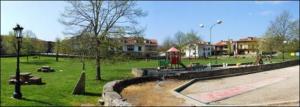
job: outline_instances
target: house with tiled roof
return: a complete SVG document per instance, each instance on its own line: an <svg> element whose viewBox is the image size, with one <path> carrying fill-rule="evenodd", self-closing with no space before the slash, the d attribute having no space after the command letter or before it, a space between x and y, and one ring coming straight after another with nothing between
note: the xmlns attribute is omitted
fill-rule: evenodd
<svg viewBox="0 0 300 107"><path fill-rule="evenodd" d="M235 41L231 40L227 40L227 41L222 40L214 44L214 52L212 52L216 55L227 55L231 54L232 45L231 44Z"/></svg>
<svg viewBox="0 0 300 107"><path fill-rule="evenodd" d="M214 47L207 42L201 40L197 40L186 44L184 48L182 49L184 49L184 53L185 53L184 57L188 58L192 58L207 57L212 55L212 48Z"/></svg>
<svg viewBox="0 0 300 107"><path fill-rule="evenodd" d="M152 57L156 57L158 54L157 50L158 46L157 40L153 39L148 39L141 37L122 37L121 42L122 40L122 48L123 52L130 56L134 57L143 58L147 57L148 58Z"/></svg>
<svg viewBox="0 0 300 107"><path fill-rule="evenodd" d="M245 38L242 38L238 40L235 41L231 40L226 40L228 41L222 40L214 44L214 49L213 51L214 55L239 55L252 54L256 54L258 47L258 38L254 37L249 37Z"/></svg>
<svg viewBox="0 0 300 107"><path fill-rule="evenodd" d="M235 50L236 54L256 54L259 45L258 44L258 38L254 37L248 37L246 38L242 38L236 41L235 46Z"/></svg>

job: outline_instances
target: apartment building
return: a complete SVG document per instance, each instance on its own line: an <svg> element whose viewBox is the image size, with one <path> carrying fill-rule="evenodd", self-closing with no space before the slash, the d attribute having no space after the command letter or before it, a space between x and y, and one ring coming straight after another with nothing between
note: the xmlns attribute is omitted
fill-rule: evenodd
<svg viewBox="0 0 300 107"><path fill-rule="evenodd" d="M143 58L147 58L156 57L158 54L158 50L157 52L158 45L157 40L153 39L148 39L141 37L122 37L121 40L122 47L122 51L126 53L126 55L133 56L131 57Z"/></svg>

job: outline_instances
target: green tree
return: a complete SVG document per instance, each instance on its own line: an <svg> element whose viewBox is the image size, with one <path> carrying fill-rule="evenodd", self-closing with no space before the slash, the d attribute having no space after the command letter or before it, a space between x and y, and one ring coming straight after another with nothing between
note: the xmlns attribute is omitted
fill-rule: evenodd
<svg viewBox="0 0 300 107"><path fill-rule="evenodd" d="M60 38L56 38L55 45L54 49L56 53L56 62L60 61L59 60L59 54L61 47L60 41L61 42Z"/></svg>
<svg viewBox="0 0 300 107"><path fill-rule="evenodd" d="M17 48L17 40L15 36L13 31L10 31L9 34L4 42L5 45L6 43L5 47L7 48L4 48L8 50L5 50L8 52L6 53L12 54L16 54Z"/></svg>
<svg viewBox="0 0 300 107"><path fill-rule="evenodd" d="M46 42L43 41L38 39L39 38L32 38L32 42L35 47L35 55L36 53L39 57L40 60L41 53L42 53L46 52L47 48L47 46Z"/></svg>
<svg viewBox="0 0 300 107"><path fill-rule="evenodd" d="M59 44L61 52L61 53L71 55L72 53L72 42L70 38L64 38L64 39L60 41L60 46Z"/></svg>
<svg viewBox="0 0 300 107"><path fill-rule="evenodd" d="M29 59L29 55L33 55L31 54L34 53L36 48L38 47L36 45L35 47L33 43L33 39L34 39L36 38L34 33L31 31L25 31L24 35L25 35L22 41L22 48L21 52L26 53L27 61L28 63Z"/></svg>

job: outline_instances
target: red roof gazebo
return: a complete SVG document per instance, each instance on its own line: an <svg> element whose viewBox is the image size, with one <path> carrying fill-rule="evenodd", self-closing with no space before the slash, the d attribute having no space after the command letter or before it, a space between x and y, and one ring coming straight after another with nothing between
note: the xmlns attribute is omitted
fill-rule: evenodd
<svg viewBox="0 0 300 107"><path fill-rule="evenodd" d="M179 52L179 50L174 47L172 47L166 52Z"/></svg>
<svg viewBox="0 0 300 107"><path fill-rule="evenodd" d="M178 65L180 62L181 58L181 54L179 50L174 47L171 47L166 53L166 58L169 62L170 60L171 66L174 64L176 68L176 64L178 68L180 66Z"/></svg>

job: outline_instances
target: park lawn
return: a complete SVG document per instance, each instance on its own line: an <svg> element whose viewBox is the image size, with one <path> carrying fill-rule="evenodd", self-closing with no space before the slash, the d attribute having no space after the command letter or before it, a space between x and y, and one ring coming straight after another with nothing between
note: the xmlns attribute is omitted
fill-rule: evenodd
<svg viewBox="0 0 300 107"><path fill-rule="evenodd" d="M42 81L47 84L41 85L22 85L21 89L24 99L22 100L16 100L11 97L13 93L14 89L14 85L9 85L8 82L10 75L15 75L16 63L16 58L2 58L1 83L1 106L43 106L47 105L62 106L80 106L81 104L92 105L98 105L97 100L101 97L102 89L104 84L110 81L124 79L134 77L131 73L131 68L135 68L158 67L158 60L132 60L120 62L111 63L111 61L102 61L101 70L102 68L102 80L100 81L95 80L95 66L94 60L87 61L86 74L86 89L87 95L72 95L73 89L79 78L81 71L82 66L78 59L73 58L60 58L59 62L55 62L55 57L41 57L41 59L33 59L30 56L29 62L26 61L26 57L22 57L20 66L21 68L21 72L31 72L33 76L37 76L42 78ZM218 60L218 64L227 63L233 63L254 62L256 57L237 58L229 57L219 57ZM44 65L48 65L54 68L57 72L45 73L41 72L37 72L36 69ZM209 60L201 59L188 60L187 58L182 61L185 65L196 62L201 64L205 64L209 63ZM273 62L278 62L282 61L280 55L274 58L273 57ZM287 60L295 59L295 57L290 57L286 55ZM214 59L211 59L213 63L214 65Z"/></svg>
<svg viewBox="0 0 300 107"><path fill-rule="evenodd" d="M152 61L146 62L145 60L121 62L113 64L109 63L102 63L101 67L102 71L102 76L103 80L99 81L95 80L94 60L92 61L87 61L86 74L87 78L86 83L86 91L89 95L72 95L73 89L79 78L81 71L82 66L78 59L61 58L59 62L56 62L54 57L41 57L41 59L34 59L30 58L29 62L26 61L26 57L22 57L20 67L22 72L31 72L33 76L37 76L42 78L42 81L47 84L41 85L22 85L21 91L25 100L16 100L11 97L13 93L14 89L14 85L9 85L8 82L10 75L15 75L16 63L16 58L2 58L1 77L1 106L24 106L41 105L70 106L79 106L82 104L94 105L98 105L97 100L101 97L102 88L104 84L110 81L121 79L132 78L131 68L136 67L153 67L157 66L157 61ZM55 72L45 73L41 72L37 72L36 69L44 65L48 65L52 67L56 70Z"/></svg>
<svg viewBox="0 0 300 107"><path fill-rule="evenodd" d="M211 62L211 64L215 65L216 64L221 64L225 63L230 64L245 63L254 62L256 61L256 57L254 54L253 56L241 57L241 56L237 58L236 58L232 56L218 56L216 61L216 59L215 56L209 57L209 59L202 59L204 58L196 59L198 58L194 59L189 59L187 58L182 60L182 61L185 65L193 63L199 63L203 65L205 65ZM272 60L272 63L276 63L281 62L283 61L282 54L278 54L277 56L273 56L271 60ZM290 54L289 53L285 53L284 58L285 56L285 61L290 60L297 59L297 57L295 56L290 56ZM264 63L271 63L265 58L263 58ZM298 58L299 60L299 57Z"/></svg>

